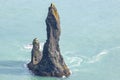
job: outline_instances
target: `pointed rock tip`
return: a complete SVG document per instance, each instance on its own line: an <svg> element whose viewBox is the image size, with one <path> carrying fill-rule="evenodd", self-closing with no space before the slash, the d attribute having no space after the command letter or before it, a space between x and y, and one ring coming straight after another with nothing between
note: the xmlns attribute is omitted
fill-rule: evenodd
<svg viewBox="0 0 120 80"><path fill-rule="evenodd" d="M34 44L34 42L39 43L39 42L38 38L34 38L33 42Z"/></svg>
<svg viewBox="0 0 120 80"><path fill-rule="evenodd" d="M50 7L55 7L55 4L53 3L52 2Z"/></svg>
<svg viewBox="0 0 120 80"><path fill-rule="evenodd" d="M59 15L57 11L57 7L56 9L54 2L53 4L52 2L49 8L49 12L52 13L56 20L59 21Z"/></svg>

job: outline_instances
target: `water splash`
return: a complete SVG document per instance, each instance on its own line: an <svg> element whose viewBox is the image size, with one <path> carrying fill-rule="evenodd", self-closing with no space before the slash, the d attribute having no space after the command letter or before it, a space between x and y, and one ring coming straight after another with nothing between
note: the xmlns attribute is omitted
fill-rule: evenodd
<svg viewBox="0 0 120 80"><path fill-rule="evenodd" d="M26 44L28 45L24 45L24 49L32 49L33 45L31 44Z"/></svg>
<svg viewBox="0 0 120 80"><path fill-rule="evenodd" d="M31 44L26 44L28 45L23 45L23 48L27 50L31 50L33 47L33 45ZM42 51L43 50L44 42L41 42L40 45L40 51Z"/></svg>

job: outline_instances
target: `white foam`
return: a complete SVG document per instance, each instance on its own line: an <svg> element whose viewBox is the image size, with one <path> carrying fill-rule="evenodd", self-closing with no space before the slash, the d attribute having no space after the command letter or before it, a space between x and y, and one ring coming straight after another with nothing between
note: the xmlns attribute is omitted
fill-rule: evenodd
<svg viewBox="0 0 120 80"><path fill-rule="evenodd" d="M120 46L116 47L106 50L103 50L103 51L96 55L91 58L89 58L87 63L93 63L97 62L103 58L105 54L106 55L110 53L110 51L117 49L120 49Z"/></svg>
<svg viewBox="0 0 120 80"><path fill-rule="evenodd" d="M91 58L88 59L87 63L94 63L98 61L103 58L104 55L108 54L109 51L105 50L96 55Z"/></svg>
<svg viewBox="0 0 120 80"><path fill-rule="evenodd" d="M33 45L31 44L27 44L29 45L24 45L24 48L27 49L32 49Z"/></svg>
<svg viewBox="0 0 120 80"><path fill-rule="evenodd" d="M110 53L110 51L118 49L120 49L120 46L112 48L111 48L107 50L103 50L103 51L96 55L91 57L92 58L88 58L87 63L94 63L99 61L106 55Z"/></svg>
<svg viewBox="0 0 120 80"><path fill-rule="evenodd" d="M71 68L72 67L76 67L80 66L83 61L84 60L80 57L70 57L68 60Z"/></svg>
<svg viewBox="0 0 120 80"><path fill-rule="evenodd" d="M32 44L26 44L28 45L24 45L24 49L30 50L34 47L33 46ZM44 43L42 43L44 42L40 43L40 49L42 52L44 44Z"/></svg>
<svg viewBox="0 0 120 80"><path fill-rule="evenodd" d="M67 77L63 75L62 78L66 78Z"/></svg>
<svg viewBox="0 0 120 80"><path fill-rule="evenodd" d="M106 56L111 54L111 50L112 51L119 49L120 49L120 47L113 47L115 48L106 49L108 50L103 50L97 54L90 57L86 56L79 55L79 56L74 55L74 51L73 53L67 52L66 55L66 59L68 63L69 68L72 70L70 73L72 74L72 71L75 72L79 72L80 70L80 66L85 64L89 65L102 61ZM70 53L72 55L67 55Z"/></svg>
<svg viewBox="0 0 120 80"><path fill-rule="evenodd" d="M72 74L72 71L70 69L70 74Z"/></svg>

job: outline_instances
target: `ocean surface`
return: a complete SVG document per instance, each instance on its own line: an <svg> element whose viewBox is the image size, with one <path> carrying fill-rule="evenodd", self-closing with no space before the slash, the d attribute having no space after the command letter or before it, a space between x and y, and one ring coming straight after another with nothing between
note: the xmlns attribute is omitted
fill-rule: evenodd
<svg viewBox="0 0 120 80"><path fill-rule="evenodd" d="M120 80L120 0L0 0L0 80ZM61 53L63 56L66 63L72 72L72 74L67 78L60 78L42 77L36 76L31 73L26 66L27 63L30 62L31 54L31 48L30 44L31 44L33 39L37 37L40 41L42 47L46 40L46 27L45 20L47 16L48 10L48 8L52 2L55 4L58 10L60 16L62 33L61 34L60 41L60 45Z"/></svg>

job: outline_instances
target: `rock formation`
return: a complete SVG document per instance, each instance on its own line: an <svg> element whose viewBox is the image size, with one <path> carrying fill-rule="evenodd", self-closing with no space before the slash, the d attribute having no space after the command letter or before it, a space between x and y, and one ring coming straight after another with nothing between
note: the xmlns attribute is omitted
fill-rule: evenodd
<svg viewBox="0 0 120 80"><path fill-rule="evenodd" d="M59 40L61 31L60 26L60 21L58 13L56 8L54 4L50 4L52 5L49 7L48 17L47 15L46 21L47 29L46 28L47 32L47 39L45 45L44 43L43 54L41 61L39 61L39 63L34 66L35 67L31 69L30 67L30 69L37 75L44 76L52 76L57 77L68 76L70 75L70 71L65 63L63 58L60 52L59 44Z"/></svg>
<svg viewBox="0 0 120 80"><path fill-rule="evenodd" d="M41 60L42 58L42 54L39 49L40 45L39 47L40 44L37 38L34 39L32 45L33 43L33 47L31 53L32 53L31 56L31 61L28 65L29 69L33 69Z"/></svg>

